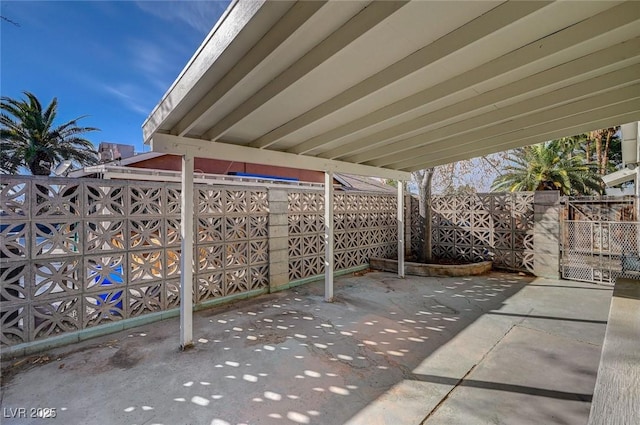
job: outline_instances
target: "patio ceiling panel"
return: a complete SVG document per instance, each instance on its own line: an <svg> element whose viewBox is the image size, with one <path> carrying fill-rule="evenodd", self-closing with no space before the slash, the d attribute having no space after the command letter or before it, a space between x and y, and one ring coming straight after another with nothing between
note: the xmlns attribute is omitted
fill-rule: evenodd
<svg viewBox="0 0 640 425"><path fill-rule="evenodd" d="M536 95L552 93L565 87L573 87L572 83L583 82L589 78L589 84L594 81L594 76L600 76L602 72L613 71L630 64L640 63L640 38L634 39L593 53L492 90L479 93L478 95L433 111L408 121L342 144L336 148L328 150L318 155L323 158L342 159L348 154L354 154L377 147L382 144L395 142L406 136L410 137L447 126L452 127L467 120L471 121L481 114L528 100ZM608 75L612 84L626 83L628 75ZM334 130L333 134L324 135L325 139L338 136ZM309 142L317 143L316 139Z"/></svg>
<svg viewBox="0 0 640 425"><path fill-rule="evenodd" d="M287 11L249 51L205 94L185 115L176 125L175 129L178 135L185 135L192 131L203 133L204 129L197 129L198 124L207 126L206 122L215 119L214 113L221 114L218 110L214 111L211 106L223 100L229 100L223 97L234 87L251 73L256 73L256 79L261 77L263 81L254 81L254 85L264 84L269 81L273 72L270 68L271 66L269 59L278 48L290 37L298 32L305 22L314 15L325 2L321 1L297 3Z"/></svg>
<svg viewBox="0 0 640 425"><path fill-rule="evenodd" d="M530 12L545 6L544 2L528 4L527 8L518 7L512 3L506 3L487 11L475 20L472 13L485 10L494 3L472 2L473 8L461 8L452 1L435 9L422 1L403 8L386 23L393 31L378 31L378 39L387 39L387 46L378 43L369 45L369 63L380 61L381 52L390 45L390 50L403 52L407 55L399 58L395 63L386 63L386 67L368 76L361 81L278 127L251 143L253 147L267 148L295 133L295 138L306 139L304 130L306 126L317 127L322 133L322 124L328 116L334 122L342 123L348 121L349 117L356 118L395 101L447 78L451 71L450 65L439 61L447 55L452 62L466 56L462 50L483 38L525 16ZM415 18L422 19L421 24L414 23L413 27L421 28L418 43L414 40L410 47L417 46L411 50L406 47L408 34L397 34L404 24L409 26ZM461 27L449 33L442 29L444 23L450 24L460 23ZM354 44L346 53L348 58L362 47ZM496 43L488 48L484 55L490 55L501 46ZM329 73L335 76L337 63ZM291 149L292 153L306 153ZM438 31L443 34L429 34ZM358 101L366 97L366 102ZM281 143L277 148L283 148Z"/></svg>
<svg viewBox="0 0 640 425"><path fill-rule="evenodd" d="M236 124L263 105L284 94L291 88L295 89L296 83L319 67L323 66L328 61L332 61L334 55L338 55L353 42L367 33L400 8L406 4L402 2L374 2L363 9L346 23L330 34L301 57L292 62L290 57L286 57L282 60L282 64L285 68L281 73L260 88L245 101L229 113L214 123L204 134L204 138L215 140L225 135ZM274 108L267 114L270 119L278 120L279 109ZM260 122L261 114L257 114L253 121L246 122L244 127L256 126L256 121ZM321 91L317 91L309 97L323 96ZM297 102L308 102L308 97L300 97Z"/></svg>
<svg viewBox="0 0 640 425"><path fill-rule="evenodd" d="M317 120L316 128L321 126L326 115L338 116L346 131L337 134L333 132L312 135L313 139L307 140L289 149L292 153L319 154L326 148L344 144L354 132L366 132L377 126L387 126L399 121L405 121L422 112L436 110L446 106L457 96L464 98L472 97L485 90L479 84L504 84L505 81L495 82L496 70L486 66L478 68L478 64L491 62L521 46L538 40L548 34L542 30L553 31L562 29L567 17L560 19L562 14L554 13L557 4L549 5L543 2L525 3L528 8L519 3L508 2L497 7L449 33L378 74L365 80L342 95L313 109L300 117L253 142L252 146L263 147L287 136L297 136L302 133L290 133L299 129L304 120L312 117ZM502 59L503 73L511 72L531 60L530 56L520 54L520 63L503 59L514 59L515 54ZM347 95L352 92L358 95L361 101L349 105ZM350 115L365 126L353 126L344 117L345 113ZM544 13L544 24L531 25L532 19ZM377 104L377 109L358 114L358 110ZM408 94L403 99L397 99L397 92ZM399 68L407 74L397 74ZM422 3L426 9L429 3ZM514 76L505 75L508 79Z"/></svg>
<svg viewBox="0 0 640 425"><path fill-rule="evenodd" d="M498 88L524 77L553 68L580 57L582 52L589 52L588 47L606 44L608 47L617 40L623 41L629 39L629 34L638 35L638 22L628 26L616 27L612 22L617 22L621 12L616 13L609 13L606 25L612 25L615 29L607 32L606 37L596 37L598 31L588 30L592 25L601 25L602 16L584 22L565 31L560 31L547 39L531 44L435 85L374 112L370 116L349 124L341 134L333 132L327 137L322 135L293 148L291 152L317 154L329 157L322 152L323 147L339 145L343 152L348 152L351 142L348 137L356 131L362 132L380 123L390 124L399 117L404 120L393 127L395 136L400 136L410 129L411 120L403 119L407 114L420 108L427 108L431 105L467 90L473 94L471 98L479 97L492 88L487 85L492 84ZM563 49L561 47L576 39L576 33L580 33L581 39L585 32L595 37L589 45L582 43ZM627 44L621 46L629 54L637 54L637 45ZM532 95L540 86L530 85L525 89L525 94ZM426 112L438 111L444 107L436 107ZM581 73L580 68L574 68L573 73ZM390 136L386 141L393 141ZM361 144L355 148L360 149Z"/></svg>
<svg viewBox="0 0 640 425"><path fill-rule="evenodd" d="M143 126L145 139L156 151L192 152L198 156L220 157L223 147L226 156L254 162L332 170L407 178L408 171L542 141L578 131L640 119L640 101L637 96L640 55L640 3L633 1L553 2L488 1L484 2L234 2Z"/></svg>
<svg viewBox="0 0 640 425"><path fill-rule="evenodd" d="M616 103L628 99L638 99L638 83L630 86L625 84L615 90L603 91L603 87L609 88L612 84L611 80L619 81L620 75L632 81L640 81L640 65L637 64L622 71L615 72L527 100L468 119L462 122L448 125L417 136L399 141L377 149L372 149L366 152L346 158L347 161L377 166L385 166L406 159L405 152L411 149L415 155L438 152L453 147L475 142L520 129L524 129L538 123L546 123L575 115L581 112ZM550 108L548 104L557 105Z"/></svg>
<svg viewBox="0 0 640 425"><path fill-rule="evenodd" d="M485 155L496 152L533 144L562 137L569 134L573 135L599 128L623 124L631 122L638 117L638 111L639 101L635 101L594 110L565 119L557 120L551 125L544 123L526 132L530 133L537 133L533 136L523 137L524 131L507 133L498 137L477 141L471 145L456 146L458 148L427 155L427 158L423 157L419 160L420 165L414 165L407 167L407 171L419 170L423 168L425 163L445 164L461 160ZM627 111L635 108L634 112Z"/></svg>

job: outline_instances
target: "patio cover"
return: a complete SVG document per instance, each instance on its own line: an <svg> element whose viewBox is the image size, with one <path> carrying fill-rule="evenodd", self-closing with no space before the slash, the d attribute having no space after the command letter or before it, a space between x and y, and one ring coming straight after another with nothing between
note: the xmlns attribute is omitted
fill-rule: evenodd
<svg viewBox="0 0 640 425"><path fill-rule="evenodd" d="M498 1L410 1L299 1L234 1L144 123L144 138L154 151L183 155L183 225L191 230L193 156L306 168L328 172L326 181L331 183L333 171L408 180L412 171L640 119L640 3L635 1L550 2ZM327 281L332 280L331 249L327 249ZM191 264L190 250L183 249L183 264ZM328 248L332 246L332 228L326 228ZM328 201L332 185L325 188ZM184 232L183 241L193 237Z"/></svg>

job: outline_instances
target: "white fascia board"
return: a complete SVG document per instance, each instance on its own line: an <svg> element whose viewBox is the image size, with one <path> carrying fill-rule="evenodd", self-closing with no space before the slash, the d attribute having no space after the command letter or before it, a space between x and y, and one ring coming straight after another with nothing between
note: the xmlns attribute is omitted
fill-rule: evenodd
<svg viewBox="0 0 640 425"><path fill-rule="evenodd" d="M634 180L636 176L636 172L637 171L625 168L620 170L606 175L602 177L602 179L606 186L610 187L614 186L630 181Z"/></svg>
<svg viewBox="0 0 640 425"><path fill-rule="evenodd" d="M131 157L126 158L114 161L117 162L120 166L124 166L137 163L143 161L155 158L162 155L162 154L154 152L143 152L145 153L138 154Z"/></svg>
<svg viewBox="0 0 640 425"><path fill-rule="evenodd" d="M66 177L71 178L79 178L87 176L91 174L92 173L85 168L87 167L75 170L69 172Z"/></svg>
<svg viewBox="0 0 640 425"><path fill-rule="evenodd" d="M175 107L185 100L194 88L231 45L254 17L259 13L266 1L262 0L245 1L233 0L227 8L167 91L142 124L143 137L144 143L148 144L150 137L162 126L165 121L174 111Z"/></svg>
<svg viewBox="0 0 640 425"><path fill-rule="evenodd" d="M199 158L206 158L277 166L326 172L329 171L399 180L410 180L411 176L409 172L395 170L321 158L283 152L224 143L164 134L155 134L151 139L151 147L154 152L183 155L191 154Z"/></svg>

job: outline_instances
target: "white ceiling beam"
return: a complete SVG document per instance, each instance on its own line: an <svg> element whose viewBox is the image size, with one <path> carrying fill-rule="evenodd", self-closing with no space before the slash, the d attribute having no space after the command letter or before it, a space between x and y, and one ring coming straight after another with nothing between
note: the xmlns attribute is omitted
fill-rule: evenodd
<svg viewBox="0 0 640 425"><path fill-rule="evenodd" d="M397 156L392 160L388 158L372 161L368 165L384 163L391 168L402 169L413 164L420 157L426 155L433 155L451 148L452 146L459 147L478 143L482 141L494 140L498 137L515 137L519 135L523 137L533 136L536 131L545 132L547 126L552 126L561 120L571 120L580 115L611 105L617 106L624 105L633 109L640 104L640 84L616 90L550 109L501 124L491 126L457 137L448 138L408 151L408 155ZM626 110L618 113L630 112Z"/></svg>
<svg viewBox="0 0 640 425"><path fill-rule="evenodd" d="M578 23L513 51L452 78L364 116L292 147L288 151L294 153L311 153L320 147L346 136L393 118L460 91L527 65L536 61L607 33L618 29L623 26L640 20L640 9L636 2L630 1L607 10Z"/></svg>
<svg viewBox="0 0 640 425"><path fill-rule="evenodd" d="M284 90L368 31L406 4L404 1L385 1L381 2L375 2L366 7L344 25L317 45L310 51L275 78L206 131L203 138L213 140L220 138L234 125L264 104L279 93Z"/></svg>
<svg viewBox="0 0 640 425"><path fill-rule="evenodd" d="M150 139L153 152L182 155L192 155L198 158L206 158L260 164L326 172L328 171L401 180L407 180L411 177L409 173L394 170L313 157L298 155L289 153L249 147L220 142L215 142L204 140L157 133Z"/></svg>
<svg viewBox="0 0 640 425"><path fill-rule="evenodd" d="M199 100L172 129L171 133L180 136L185 135L204 120L215 108L217 102L243 79L279 46L294 33L325 4L327 0L308 2L297 2L251 49L246 55L242 57L234 67Z"/></svg>
<svg viewBox="0 0 640 425"><path fill-rule="evenodd" d="M414 119L350 142L345 143L338 147L324 152L317 156L330 159L341 159L364 151L368 151L377 146L387 144L387 141L398 136L421 130L440 128L449 120L471 113L477 110L527 94L533 89L537 90L569 80L574 80L583 75L588 75L599 69L608 69L614 64L621 63L621 67L632 60L640 61L640 37L612 47L598 51L558 66L462 101L426 114Z"/></svg>
<svg viewBox="0 0 640 425"><path fill-rule="evenodd" d="M249 146L264 148L272 145L288 135L361 99L418 70L423 68L452 53L538 10L552 2L505 2L486 13L471 21L377 73L279 127L253 141Z"/></svg>
<svg viewBox="0 0 640 425"><path fill-rule="evenodd" d="M441 140L459 140L457 136L501 123L508 120L514 120L511 126L524 125L532 119L538 119L539 114L531 115L536 112L551 108L586 97L590 100L580 103L588 108L594 96L619 88L612 96L616 98L622 94L620 90L626 91L628 86L640 80L640 63L632 66L575 84L541 95L534 97L458 122L435 129L354 155L346 157L344 161L375 165L388 164L402 159L407 150L429 145ZM575 110L574 106L566 109L566 113L570 115Z"/></svg>
<svg viewBox="0 0 640 425"><path fill-rule="evenodd" d="M530 145L557 139L562 137L566 137L610 126L620 125L627 122L640 119L640 109L633 112L629 112L618 115L615 114L601 119L594 118L588 119L581 124L569 127L565 127L545 133L540 133L527 138L516 140L501 141L491 145L477 148L471 147L465 152L448 151L448 155L438 155L430 158L426 158L419 165L415 165L404 170L410 172L463 160L469 159Z"/></svg>
<svg viewBox="0 0 640 425"><path fill-rule="evenodd" d="M448 157L453 152L471 152L476 149L496 146L513 141L521 141L530 137L580 125L596 120L600 120L610 117L640 111L640 100L637 96L633 98L613 104L601 104L597 102L597 98L588 100L593 103L590 108L582 110L571 116L560 115L554 118L552 113L548 114L545 121L540 120L525 128L513 126L509 132L506 127L497 128L493 135L487 132L470 139L449 141L446 146L440 145L432 150L430 145L412 150L404 157L405 159L389 165L390 168L401 169L406 169L418 166L425 162ZM575 134L564 134L564 136L571 136ZM498 148L495 152L503 150Z"/></svg>

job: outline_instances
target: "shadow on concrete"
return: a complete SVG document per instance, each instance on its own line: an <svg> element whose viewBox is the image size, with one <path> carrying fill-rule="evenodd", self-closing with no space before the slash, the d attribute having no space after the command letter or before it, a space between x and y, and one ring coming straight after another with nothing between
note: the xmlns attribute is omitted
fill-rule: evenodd
<svg viewBox="0 0 640 425"><path fill-rule="evenodd" d="M551 390L527 386L499 383L479 380L467 379L457 379L440 376L428 375L414 375L417 381L456 386L477 388L491 390L525 394L564 400L576 400L580 401L591 402L592 398L592 394L584 394Z"/></svg>
<svg viewBox="0 0 640 425"><path fill-rule="evenodd" d="M538 307L519 294L533 278L503 272L471 278L399 278L387 273L370 273L360 277L344 277L336 280L335 303L323 302L323 281L194 314L195 349L185 352L178 352L178 319L170 319L49 353L52 362L21 371L3 389L3 406L18 407L26 405L56 407L59 415L46 423L123 424L155 423L160 424L330 424L421 423L452 389L462 386L589 403L589 392L502 383L484 379L461 379L516 325ZM549 288L568 297L600 295L600 291L574 291L571 285L566 288ZM407 397L398 387L408 382L422 385L415 396ZM505 313L497 312L518 295L520 300ZM603 321L587 318L574 321L599 324ZM25 423L5 417L3 424ZM425 363L433 360L437 364L421 371ZM546 423L554 423L553 418L546 416ZM592 373L587 364L585 374Z"/></svg>
<svg viewBox="0 0 640 425"><path fill-rule="evenodd" d="M543 287L550 288L548 287L563 288L580 289L591 290L608 291L612 291L613 287L612 286L608 287L598 286L600 285L582 286L557 285L540 285L533 283L532 283L527 286L538 287Z"/></svg>
<svg viewBox="0 0 640 425"><path fill-rule="evenodd" d="M492 315L499 315L516 317L520 317L532 319L545 319L563 322L564 321L586 323L591 323L607 325L607 320L592 320L561 317L548 316L525 314L508 313L502 312L492 312L494 311L486 313Z"/></svg>

